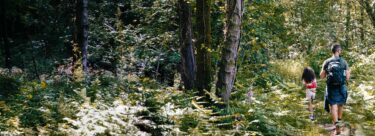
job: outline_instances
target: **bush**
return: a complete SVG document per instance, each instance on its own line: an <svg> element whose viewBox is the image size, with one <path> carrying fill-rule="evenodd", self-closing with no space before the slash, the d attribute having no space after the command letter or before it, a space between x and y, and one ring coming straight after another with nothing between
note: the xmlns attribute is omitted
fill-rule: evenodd
<svg viewBox="0 0 375 136"><path fill-rule="evenodd" d="M269 90L270 87L276 85L280 82L282 81L283 77L280 76L279 73L267 72L265 72L260 75L261 76L256 77L255 81L254 86L258 86L262 88L267 89L265 91Z"/></svg>
<svg viewBox="0 0 375 136"><path fill-rule="evenodd" d="M193 128L197 127L197 126L199 122L197 119L198 118L193 115L185 115L181 120L181 127L180 127L182 131L187 132L188 132L189 128Z"/></svg>
<svg viewBox="0 0 375 136"><path fill-rule="evenodd" d="M297 60L279 60L272 63L270 71L273 73L277 73L276 74L281 76L284 80L297 82L301 81L301 76L303 72L304 66L305 64L301 63L301 61ZM274 75L276 75L275 74L271 74Z"/></svg>
<svg viewBox="0 0 375 136"><path fill-rule="evenodd" d="M5 96L3 97L7 97L11 95L18 94L19 92L19 88L21 84L15 79L14 78L1 75L0 76L0 95Z"/></svg>
<svg viewBox="0 0 375 136"><path fill-rule="evenodd" d="M35 127L39 125L45 125L47 121L46 120L43 116L43 112L37 109L33 108L28 108L28 109L24 111L24 112L21 116L20 118L22 126L25 127Z"/></svg>
<svg viewBox="0 0 375 136"><path fill-rule="evenodd" d="M320 50L318 51L317 51L311 54L306 57L308 65L312 68L314 69L316 75L319 75L323 62L330 57L331 53L329 50Z"/></svg>

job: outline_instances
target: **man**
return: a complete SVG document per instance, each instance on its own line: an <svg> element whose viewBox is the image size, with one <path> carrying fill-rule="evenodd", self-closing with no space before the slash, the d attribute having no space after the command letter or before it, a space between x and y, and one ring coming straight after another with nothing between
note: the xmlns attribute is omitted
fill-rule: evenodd
<svg viewBox="0 0 375 136"><path fill-rule="evenodd" d="M321 79L323 79L327 77L327 86L326 91L327 95L326 100L329 104L331 108L331 113L334 124L336 127L336 134L340 134L340 122L342 118L343 114L343 106L346 102L347 98L347 89L346 84L350 77L350 70L348 64L344 59L340 57L341 51L342 50L340 45L338 44L333 44L331 49L333 56L324 61L320 75Z"/></svg>

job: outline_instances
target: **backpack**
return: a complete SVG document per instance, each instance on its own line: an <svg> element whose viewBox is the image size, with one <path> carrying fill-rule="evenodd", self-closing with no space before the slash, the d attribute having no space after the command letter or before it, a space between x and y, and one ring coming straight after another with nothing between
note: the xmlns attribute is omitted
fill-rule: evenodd
<svg viewBox="0 0 375 136"><path fill-rule="evenodd" d="M328 66L326 72L327 70L327 85L330 86L337 86L345 84L345 77L344 73L345 69L344 70L344 65L341 58L337 59L333 59L332 61L328 62Z"/></svg>

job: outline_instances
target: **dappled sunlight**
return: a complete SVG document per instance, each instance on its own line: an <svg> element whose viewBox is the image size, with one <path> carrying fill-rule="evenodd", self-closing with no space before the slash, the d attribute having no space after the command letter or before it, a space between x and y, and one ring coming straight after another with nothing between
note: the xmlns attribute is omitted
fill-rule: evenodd
<svg viewBox="0 0 375 136"><path fill-rule="evenodd" d="M140 122L140 119L134 116L135 113L145 109L145 107L137 106L132 106L128 104L124 105L122 100L115 100L112 105L108 105L103 103L96 103L82 107L75 116L76 119L66 118L62 119L68 122L59 125L59 129L61 132L65 132L69 135L93 135L102 133L104 134L108 128L111 128L112 134L121 134L125 133L133 135L147 135L147 133L141 131L134 125L136 122ZM144 122L148 122L145 119Z"/></svg>
<svg viewBox="0 0 375 136"><path fill-rule="evenodd" d="M331 136L342 131L341 136L373 136L375 132L375 0L281 0L124 0L120 1L104 0L91 1L87 0L40 0L36 2L28 0L0 0L0 7L0 107L0 136L42 135L63 136L176 136L184 135L205 136ZM329 113L323 106L336 103L336 98L345 103L341 120L332 120L336 112ZM327 90L326 86L331 84L333 89L339 89L338 85L344 85L346 68L345 61L349 65L351 78L346 84L348 94L347 101L342 91ZM329 57L342 59L327 61Z"/></svg>

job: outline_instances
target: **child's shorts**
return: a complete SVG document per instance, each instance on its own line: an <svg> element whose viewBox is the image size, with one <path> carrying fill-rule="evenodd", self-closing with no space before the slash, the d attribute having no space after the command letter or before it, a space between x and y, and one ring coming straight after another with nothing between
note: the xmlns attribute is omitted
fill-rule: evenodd
<svg viewBox="0 0 375 136"><path fill-rule="evenodd" d="M306 99L309 100L314 100L315 98L316 93L315 92L316 89L314 88L312 89L307 89L306 95Z"/></svg>

